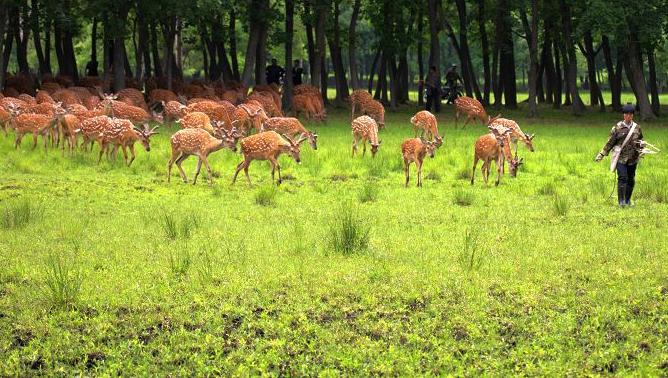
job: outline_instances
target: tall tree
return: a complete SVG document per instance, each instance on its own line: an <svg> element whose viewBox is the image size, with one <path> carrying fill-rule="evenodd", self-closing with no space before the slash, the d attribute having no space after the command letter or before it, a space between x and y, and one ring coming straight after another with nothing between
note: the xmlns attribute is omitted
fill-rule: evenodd
<svg viewBox="0 0 668 378"><path fill-rule="evenodd" d="M339 20L340 16L340 0L333 0L331 10L333 14L330 27L329 26L331 38L327 38L330 54L335 75L336 89L336 100L337 106L342 106L344 101L348 99L349 90L343 60L341 49L341 44Z"/></svg>
<svg viewBox="0 0 668 378"><path fill-rule="evenodd" d="M477 0L478 6L477 18L481 47L484 80L483 97L482 103L487 106L490 102L490 84L491 78L490 73L489 50L489 45L486 28L485 0Z"/></svg>
<svg viewBox="0 0 668 378"><path fill-rule="evenodd" d="M4 2L0 2L0 47L4 46L5 27L7 22L7 11L6 2L2 1ZM4 89L5 76L6 66L3 58L0 56L0 90Z"/></svg>
<svg viewBox="0 0 668 378"><path fill-rule="evenodd" d="M559 4L562 21L563 35L563 42L566 48L566 53L563 59L568 62L566 76L567 81L572 103L571 108L572 115L581 115L586 111L586 107L580 97L577 85L577 58L575 52L575 46L572 35L571 22L571 9L570 4L567 4L566 0L560 0Z"/></svg>
<svg viewBox="0 0 668 378"><path fill-rule="evenodd" d="M538 79L538 70L539 66L538 55L538 0L531 0L531 22L528 21L526 12L520 10L521 17L529 47L530 64L529 75L529 96L528 100L529 110L529 116L534 117L538 115L536 96L537 95Z"/></svg>
<svg viewBox="0 0 668 378"><path fill-rule="evenodd" d="M291 71L292 63L293 33L294 35L294 0L285 0L285 14L286 18L285 27L285 61L286 73L283 88L282 102L284 110L288 110L292 108L292 95L293 83Z"/></svg>
<svg viewBox="0 0 668 378"><path fill-rule="evenodd" d="M348 30L349 56L349 62L350 82L353 90L358 90L361 86L359 80L357 68L357 62L356 39L355 33L357 24L357 20L360 12L361 4L361 0L354 0L353 10L352 11L350 23Z"/></svg>
<svg viewBox="0 0 668 378"><path fill-rule="evenodd" d="M440 0L427 0L428 8L429 23L430 39L430 49L429 66L435 66L438 74L440 75L441 70L440 65L440 45L438 36L439 32L439 21L437 17L439 12L440 5Z"/></svg>

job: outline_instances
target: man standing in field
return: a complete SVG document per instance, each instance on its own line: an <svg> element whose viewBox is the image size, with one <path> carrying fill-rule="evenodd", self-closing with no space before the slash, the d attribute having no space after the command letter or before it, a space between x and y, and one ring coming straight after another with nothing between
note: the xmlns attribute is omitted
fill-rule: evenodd
<svg viewBox="0 0 668 378"><path fill-rule="evenodd" d="M427 99L426 106L426 111L431 111L432 105L434 108L434 113L439 113L441 108L440 97L440 77L437 73L435 66L430 66L427 77L425 83Z"/></svg>
<svg viewBox="0 0 668 378"><path fill-rule="evenodd" d="M302 79L303 69L300 65L300 64L299 60L294 60L293 65L293 67L291 71L292 74L293 86L296 86L302 84Z"/></svg>
<svg viewBox="0 0 668 378"><path fill-rule="evenodd" d="M635 108L630 102L622 107L623 120L615 125L611 130L609 139L603 148L596 157L595 160L599 163L612 149L613 151L611 169L616 169L618 176L618 202L620 207L634 205L631 201L631 197L634 188L636 167L640 157L638 149L638 142L642 140L643 136L642 131L640 126L633 122ZM616 167L614 164L616 158Z"/></svg>
<svg viewBox="0 0 668 378"><path fill-rule="evenodd" d="M271 84L274 83L279 86L281 85L280 81L284 74L285 74L285 70L281 66L277 65L277 59L271 59L271 65L266 67L266 76L267 84Z"/></svg>

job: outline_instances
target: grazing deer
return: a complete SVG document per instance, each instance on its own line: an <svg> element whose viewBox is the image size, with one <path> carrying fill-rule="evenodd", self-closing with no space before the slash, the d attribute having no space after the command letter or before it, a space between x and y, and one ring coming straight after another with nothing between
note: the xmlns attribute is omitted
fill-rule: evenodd
<svg viewBox="0 0 668 378"><path fill-rule="evenodd" d="M184 129L176 132L170 139L172 150L172 155L168 165L168 182L170 182L172 165L175 161L184 183L187 183L187 178L183 170L181 165L184 160L191 155L195 155L199 157L193 183L195 184L203 162L207 170L210 184L213 184L211 169L207 159L209 154L224 148L228 148L231 152L236 152L236 148L237 140L241 135L237 133L235 129L230 132L223 128L218 127L214 133L215 137L200 129Z"/></svg>
<svg viewBox="0 0 668 378"><path fill-rule="evenodd" d="M100 148L100 152L97 164L99 165L101 159L104 152L108 150L110 144L114 144L115 147L111 155L114 156L119 146L120 146L124 155L126 165L129 167L135 159L134 143L139 141L147 152L150 151L150 137L156 133L155 130L159 126L155 126L153 129L149 130L147 125L144 125L144 129L140 129L134 126L132 122L126 119L117 119L112 119L111 124L104 128L99 138ZM129 147L131 158L128 162L128 157L126 147Z"/></svg>
<svg viewBox="0 0 668 378"><path fill-rule="evenodd" d="M210 100L190 104L192 105L187 105L186 111L187 113L197 111L204 113L209 117L212 122L214 121L223 122L227 124L227 128L231 128L232 123L230 115L230 111L226 106Z"/></svg>
<svg viewBox="0 0 668 378"><path fill-rule="evenodd" d="M63 140L62 143L62 155L64 156L65 152L65 148L66 143L69 145L68 150L68 154L73 154L77 146L77 141L78 137L81 133L81 123L78 117L73 114L65 114L62 118L59 124L60 132L59 132Z"/></svg>
<svg viewBox="0 0 668 378"><path fill-rule="evenodd" d="M516 122L512 120L503 118L495 118L488 126L497 128L500 127L510 128L512 130L510 136L510 140L514 147L514 155L517 156L518 140L521 140L524 145L529 151L533 152L534 148L532 142L532 141L535 136L535 134L528 135L524 133Z"/></svg>
<svg viewBox="0 0 668 378"><path fill-rule="evenodd" d="M162 102L163 112L163 123L166 125L170 125L174 120L182 118L186 113L186 106L177 101L169 101L167 102Z"/></svg>
<svg viewBox="0 0 668 378"><path fill-rule="evenodd" d="M471 179L471 185L474 185L475 170L479 160L484 160L481 169L485 183L487 184L492 159L496 162L498 174L495 184L498 187L504 164L504 160L507 159L509 163L509 171L512 178L516 176L517 169L523 162L523 158L517 161L517 156L513 157L510 150L510 134L513 130L506 128L500 130L490 127L491 133L482 136L475 142L475 150L474 161Z"/></svg>
<svg viewBox="0 0 668 378"><path fill-rule="evenodd" d="M2 107L0 107L0 128L1 126L4 131L6 137L8 134L8 130L10 126L10 122L12 117L12 115L9 111Z"/></svg>
<svg viewBox="0 0 668 378"><path fill-rule="evenodd" d="M362 112L375 120L380 128L385 128L385 124L384 119L385 109L383 105L379 101L371 99L363 99L362 101L361 108Z"/></svg>
<svg viewBox="0 0 668 378"><path fill-rule="evenodd" d="M351 122L355 117L355 107L361 107L364 101L368 101L373 100L371 94L364 90L356 90L351 93L349 97L349 101L351 109Z"/></svg>
<svg viewBox="0 0 668 378"><path fill-rule="evenodd" d="M149 92L149 101L147 104L147 108L152 108L158 104L163 103L163 104L172 101L180 103L181 99L173 92L169 90L163 89L154 89Z"/></svg>
<svg viewBox="0 0 668 378"><path fill-rule="evenodd" d="M281 117L283 116L282 112L275 102L274 98L271 93L265 92L253 92L248 96L247 100L255 100L261 103L264 109L268 116L273 117ZM279 105L280 103L280 96L279 98Z"/></svg>
<svg viewBox="0 0 668 378"><path fill-rule="evenodd" d="M117 93L118 100L132 106L138 107L142 109L147 112L149 111L145 100L143 94L139 90L132 88L125 88Z"/></svg>
<svg viewBox="0 0 668 378"><path fill-rule="evenodd" d="M317 150L317 131L312 132L306 129L297 118L289 117L271 117L263 124L263 131L274 131L280 134L284 134L294 138L297 134L301 138L305 137L307 138L312 149Z"/></svg>
<svg viewBox="0 0 668 378"><path fill-rule="evenodd" d="M96 116L84 119L81 123L80 129L83 140L82 148L85 152L89 143L91 144L91 152L92 150L92 143L97 140L99 142L103 134L104 130L113 127L114 119L104 115L100 116ZM102 152L102 147L101 143L97 144Z"/></svg>
<svg viewBox="0 0 668 378"><path fill-rule="evenodd" d="M263 131L263 126L269 118L263 108L261 104L253 100L251 100L246 103L238 105L238 109L241 109L246 112L251 124L247 130L250 134L250 128L254 128L256 131L258 133Z"/></svg>
<svg viewBox="0 0 668 378"><path fill-rule="evenodd" d="M209 117L205 113L199 112L192 112L185 115L177 121L180 125L182 129L187 129L198 128L203 129L213 135L214 130Z"/></svg>
<svg viewBox="0 0 668 378"><path fill-rule="evenodd" d="M241 151L244 156L244 160L238 165L232 183L235 183L238 173L243 169L250 185L252 185L248 172L249 163L254 160L268 160L272 166L272 184L274 181L274 172L278 170L278 184L280 185L282 181L280 170L280 166L277 160L281 153L289 153L297 163L300 163L300 144L308 138L304 137L296 142L287 135L283 135L284 139L277 133L273 131L269 131L249 136L240 141Z"/></svg>
<svg viewBox="0 0 668 378"><path fill-rule="evenodd" d="M405 186L408 187L409 179L409 168L411 163L415 162L417 169L417 173L418 179L417 186L422 188L422 165L424 158L427 154L432 158L434 157L434 151L436 147L435 142L430 141L426 141L422 139L415 138L405 140L401 145L406 177Z"/></svg>
<svg viewBox="0 0 668 378"><path fill-rule="evenodd" d="M414 125L414 137L417 138L417 133L419 129L422 129L421 138L424 138L425 130L429 139L430 140L435 139L435 143L436 147L440 147L442 145L444 136L439 136L438 131L437 119L432 113L426 110L418 111L410 120Z"/></svg>
<svg viewBox="0 0 668 378"><path fill-rule="evenodd" d="M39 103L50 103L52 104L56 102L46 90L41 90L36 93L36 94L35 98L38 104Z"/></svg>
<svg viewBox="0 0 668 378"><path fill-rule="evenodd" d="M323 123L324 119L317 109L314 101L313 96L306 94L302 94L298 95L293 95L293 103L292 116L296 118L298 117L299 113L304 113L307 123L312 118L317 122Z"/></svg>
<svg viewBox="0 0 668 378"><path fill-rule="evenodd" d="M353 136L352 149L352 157L357 153L357 146L360 139L362 140L363 154L364 157L366 150L366 140L368 139L371 145L371 149L372 157L374 157L378 150L380 143L383 141L378 139L377 135L378 131L378 126L375 120L368 116L364 115L357 118L351 122L351 127Z"/></svg>
<svg viewBox="0 0 668 378"><path fill-rule="evenodd" d="M60 121L65 112L61 107L56 107L53 115L49 116L40 114L21 114L16 116L12 116L11 121L13 127L17 134L15 148L19 148L22 140L25 134L32 133L33 137L33 149L36 148L38 135L42 136L45 154L47 151L47 135Z"/></svg>
<svg viewBox="0 0 668 378"><path fill-rule="evenodd" d="M156 121L160 122L162 119L153 111L150 113L140 107L133 106L121 101L111 100L111 106L114 116L118 118L130 120L133 124L138 125L145 124L152 121Z"/></svg>
<svg viewBox="0 0 668 378"><path fill-rule="evenodd" d="M457 129L460 114L464 113L468 115L465 123L462 128L463 131L468 121L478 119L482 121L484 125L488 125L493 120L500 117L500 114L493 118L491 118L486 112L482 104L477 100L473 98L462 96L464 97L459 97L454 101L454 105L456 120L455 129Z"/></svg>

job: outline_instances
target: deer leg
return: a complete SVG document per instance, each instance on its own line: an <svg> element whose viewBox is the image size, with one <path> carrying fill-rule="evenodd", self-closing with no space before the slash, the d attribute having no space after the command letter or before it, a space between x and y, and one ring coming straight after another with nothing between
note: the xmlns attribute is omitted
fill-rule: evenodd
<svg viewBox="0 0 668 378"><path fill-rule="evenodd" d="M352 143L352 156L354 157L357 151L357 139L355 136Z"/></svg>
<svg viewBox="0 0 668 378"><path fill-rule="evenodd" d="M406 159L404 159L405 173L405 187L408 187L409 180L409 176L410 162Z"/></svg>
<svg viewBox="0 0 668 378"><path fill-rule="evenodd" d="M468 115L466 120L461 130L463 130L470 120L474 118L475 117L473 117L470 115Z"/></svg>
<svg viewBox="0 0 668 378"><path fill-rule="evenodd" d="M497 161L497 178L495 183L495 187L499 185L501 175L503 170L504 162L505 161L500 158L498 158Z"/></svg>
<svg viewBox="0 0 668 378"><path fill-rule="evenodd" d="M422 187L422 172L421 170L422 162L418 160L416 162L418 181L417 186L420 187Z"/></svg>
<svg viewBox="0 0 668 378"><path fill-rule="evenodd" d="M202 163L202 158L203 157L199 156L198 161L196 166L196 170L194 175L193 184L194 186L196 183L196 181L200 171Z"/></svg>
<svg viewBox="0 0 668 378"><path fill-rule="evenodd" d="M103 144L101 144L99 145L100 149L99 155L97 163L98 167L105 150L105 145Z"/></svg>
<svg viewBox="0 0 668 378"><path fill-rule="evenodd" d="M365 156L366 148L366 138L362 138L362 145L363 151L362 156Z"/></svg>
<svg viewBox="0 0 668 378"><path fill-rule="evenodd" d="M187 178L185 173L182 167L182 163L189 155L184 153L176 160L176 164L179 170L184 183L187 183Z"/></svg>
<svg viewBox="0 0 668 378"><path fill-rule="evenodd" d="M22 139L24 135L24 134L19 132L18 134L17 132L17 138L15 144L15 149L20 147Z"/></svg>
<svg viewBox="0 0 668 378"><path fill-rule="evenodd" d="M244 159L237 167L235 174L233 178L232 184L234 184L236 180L238 174L244 166L245 162L246 162L245 157Z"/></svg>
<svg viewBox="0 0 668 378"><path fill-rule="evenodd" d="M171 157L168 163L168 183L170 182L171 178L171 170L174 162L179 154L178 152L173 152Z"/></svg>
<svg viewBox="0 0 668 378"><path fill-rule="evenodd" d="M481 170L485 184L489 183L488 182L488 178L490 161L486 160L485 160L482 165Z"/></svg>
<svg viewBox="0 0 668 378"><path fill-rule="evenodd" d="M37 144L37 140L38 136L37 132L33 132L33 145L32 149L34 150L36 148Z"/></svg>
<svg viewBox="0 0 668 378"><path fill-rule="evenodd" d="M200 157L204 164L206 169L207 169L209 180L209 184L212 185L213 185L212 174L212 172L206 156L202 157Z"/></svg>
<svg viewBox="0 0 668 378"><path fill-rule="evenodd" d="M414 124L414 138L417 138L417 133L419 128L417 124Z"/></svg>
<svg viewBox="0 0 668 378"><path fill-rule="evenodd" d="M479 160L478 155L474 156L474 160L472 172L471 179L471 185L474 185L474 180L476 167Z"/></svg>
<svg viewBox="0 0 668 378"><path fill-rule="evenodd" d="M351 121L354 120L355 105L354 101L351 107Z"/></svg>
<svg viewBox="0 0 668 378"><path fill-rule="evenodd" d="M135 159L136 155L135 156L134 144L131 143L129 146L130 151L131 155L131 158L128 164L126 165L129 167ZM125 146L123 146L123 150L125 153Z"/></svg>
<svg viewBox="0 0 668 378"><path fill-rule="evenodd" d="M252 187L251 179L250 179L248 171L251 160L247 160L246 162L245 160L244 171L246 176L250 187L251 185Z"/></svg>

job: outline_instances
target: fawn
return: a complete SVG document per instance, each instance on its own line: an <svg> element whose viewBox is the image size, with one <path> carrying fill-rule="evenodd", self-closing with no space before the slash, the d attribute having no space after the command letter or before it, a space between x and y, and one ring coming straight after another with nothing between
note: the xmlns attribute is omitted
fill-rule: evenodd
<svg viewBox="0 0 668 378"><path fill-rule="evenodd" d="M363 154L364 157L366 150L366 140L368 139L371 145L371 149L372 157L374 157L378 150L380 143L383 141L378 139L377 135L378 131L378 126L375 121L371 117L364 115L366 116L361 116L352 121L351 126L353 136L352 149L352 157L357 153L357 146L360 139L362 140Z"/></svg>
<svg viewBox="0 0 668 378"><path fill-rule="evenodd" d="M414 125L414 137L417 138L417 131L422 128L421 137L423 139L426 131L429 140L435 139L436 148L442 146L444 135L439 137L438 131L438 127L436 117L430 112L426 110L418 111L410 120Z"/></svg>
<svg viewBox="0 0 668 378"><path fill-rule="evenodd" d="M417 186L422 188L422 165L424 158L427 154L432 158L434 157L434 151L436 147L435 142L430 141L426 141L423 139L414 138L412 139L408 139L403 142L401 146L404 163L406 180L404 185L408 188L409 178L409 168L411 163L415 162L417 169L417 173L418 179Z"/></svg>
<svg viewBox="0 0 668 378"><path fill-rule="evenodd" d="M475 170L479 160L483 160L483 165L481 169L485 183L487 183L492 159L496 162L497 168L497 177L495 185L498 186L503 168L505 158L509 163L509 171L512 178L516 177L516 173L519 166L523 163L523 158L517 161L517 156L513 157L510 150L510 134L512 130L508 128L500 129L489 127L491 133L482 136L475 142L475 152L471 180L471 185L474 185Z"/></svg>

